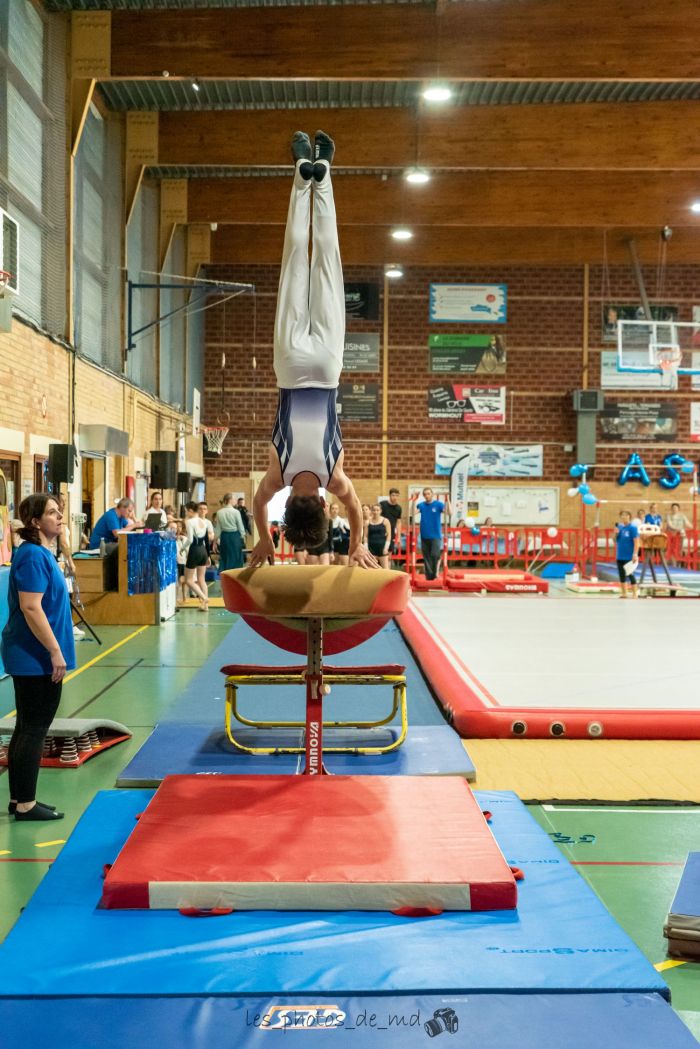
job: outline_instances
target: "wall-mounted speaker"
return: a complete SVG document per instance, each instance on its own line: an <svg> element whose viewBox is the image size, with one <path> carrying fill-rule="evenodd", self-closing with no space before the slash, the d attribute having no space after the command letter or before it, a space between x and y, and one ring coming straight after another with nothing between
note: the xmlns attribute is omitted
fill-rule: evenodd
<svg viewBox="0 0 700 1049"><path fill-rule="evenodd" d="M168 451L158 450L150 452L151 465L150 488L165 489L175 489L177 481L177 461L175 451Z"/></svg>
<svg viewBox="0 0 700 1049"><path fill-rule="evenodd" d="M75 451L72 444L49 444L48 473L47 478L49 483L53 485L68 484L73 483L74 475Z"/></svg>
<svg viewBox="0 0 700 1049"><path fill-rule="evenodd" d="M181 494L189 494L192 487L192 476L190 472L177 472L177 492Z"/></svg>

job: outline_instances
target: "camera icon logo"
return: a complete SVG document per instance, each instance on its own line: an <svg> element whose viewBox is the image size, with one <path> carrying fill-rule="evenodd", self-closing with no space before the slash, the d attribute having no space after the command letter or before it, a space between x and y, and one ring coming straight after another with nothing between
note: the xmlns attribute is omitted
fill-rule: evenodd
<svg viewBox="0 0 700 1049"><path fill-rule="evenodd" d="M459 1025L458 1016L452 1008L448 1007L444 1007L434 1011L433 1017L429 1020L425 1022L424 1027L427 1033L431 1038L446 1032L453 1034L457 1033Z"/></svg>

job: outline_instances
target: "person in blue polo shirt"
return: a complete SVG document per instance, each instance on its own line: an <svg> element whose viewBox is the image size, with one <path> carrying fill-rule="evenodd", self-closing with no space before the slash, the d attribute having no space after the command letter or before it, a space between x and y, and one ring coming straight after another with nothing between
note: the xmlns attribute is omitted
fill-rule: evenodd
<svg viewBox="0 0 700 1049"><path fill-rule="evenodd" d="M102 539L107 543L116 543L118 537L117 533L122 530L132 530L143 526L140 522L134 521L134 504L132 500L127 498L122 498L117 504L115 508L109 510L99 518L95 524L90 537L89 550L99 549Z"/></svg>
<svg viewBox="0 0 700 1049"><path fill-rule="evenodd" d="M449 496L443 502L435 498L433 490L426 487L423 491L423 501L417 504L417 509L420 514L420 526L421 548L423 556L425 574L426 580L435 580L442 551L442 515L446 508L449 515L451 511Z"/></svg>
<svg viewBox="0 0 700 1049"><path fill-rule="evenodd" d="M648 510L644 518L644 524L661 527L662 523L662 517L658 512L656 503L650 503Z"/></svg>
<svg viewBox="0 0 700 1049"><path fill-rule="evenodd" d="M620 515L620 521L617 525L616 550L616 557L621 589L621 597L627 598L630 586L632 590L632 596L636 598L638 594L638 586L633 569L629 574L624 567L632 562L636 568L641 544L639 530L635 524L631 523L632 519L629 511L622 511Z"/></svg>
<svg viewBox="0 0 700 1049"><path fill-rule="evenodd" d="M76 665L70 602L64 576L50 547L63 532L63 516L55 498L45 493L37 493L24 498L19 508L21 545L15 550L11 565L8 596L9 618L2 632L2 657L5 667L13 679L16 709L16 722L7 757L10 798L8 810L17 821L43 821L60 819L63 815L52 806L36 800L36 786L45 737L58 708L65 673Z"/></svg>

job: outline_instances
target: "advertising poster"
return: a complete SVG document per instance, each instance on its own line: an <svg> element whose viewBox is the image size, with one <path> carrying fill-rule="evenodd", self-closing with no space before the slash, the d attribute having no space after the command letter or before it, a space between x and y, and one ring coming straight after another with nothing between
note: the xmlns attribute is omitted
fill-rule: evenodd
<svg viewBox="0 0 700 1049"><path fill-rule="evenodd" d="M677 436L677 405L666 402L649 402L645 403L627 402L614 402L606 400L604 409L599 415L601 437L605 440L628 442L674 440Z"/></svg>
<svg viewBox="0 0 700 1049"><path fill-rule="evenodd" d="M543 473L543 445L436 443L435 450L435 474L439 476L449 475L455 463L465 456L469 456L469 473L471 477L516 478L534 478L541 477Z"/></svg>
<svg viewBox="0 0 700 1049"><path fill-rule="evenodd" d="M451 420L467 423L498 425L505 423L505 387L491 386L464 386L460 384L448 384L428 388L428 415L429 419Z"/></svg>
<svg viewBox="0 0 700 1049"><path fill-rule="evenodd" d="M379 283L353 283L345 282L344 286L345 294L345 303L346 317L370 320L379 320Z"/></svg>
<svg viewBox="0 0 700 1049"><path fill-rule="evenodd" d="M507 285L501 284L486 285L476 284L430 284L429 321L435 323L456 323L468 321L479 323L505 323L507 318Z"/></svg>
<svg viewBox="0 0 700 1049"><path fill-rule="evenodd" d="M380 367L380 333L346 332L345 337L343 360L343 371L350 372L377 373Z"/></svg>
<svg viewBox="0 0 700 1049"><path fill-rule="evenodd" d="M337 409L341 424L345 422L377 422L379 417L379 383L340 383L337 395Z"/></svg>
<svg viewBox="0 0 700 1049"><path fill-rule="evenodd" d="M461 334L437 334L429 336L430 372L435 373L481 373L504 374L506 370L506 349L504 336L498 335L459 333Z"/></svg>
<svg viewBox="0 0 700 1049"><path fill-rule="evenodd" d="M602 342L617 342L617 323L621 320L639 321L645 319L645 312L641 305L604 304L602 311ZM678 308L670 305L655 305L650 307L653 321L674 321L678 319ZM636 330L640 345L648 345L649 329L641 325Z"/></svg>

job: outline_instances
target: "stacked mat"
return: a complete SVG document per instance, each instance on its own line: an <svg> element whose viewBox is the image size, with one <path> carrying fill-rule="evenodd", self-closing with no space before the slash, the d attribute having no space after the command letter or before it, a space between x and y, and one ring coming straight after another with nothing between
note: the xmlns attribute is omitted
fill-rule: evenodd
<svg viewBox="0 0 700 1049"><path fill-rule="evenodd" d="M664 935L668 941L668 952L671 957L700 962L700 852L691 852L688 856L679 884L664 926Z"/></svg>

